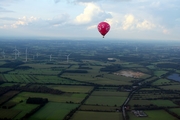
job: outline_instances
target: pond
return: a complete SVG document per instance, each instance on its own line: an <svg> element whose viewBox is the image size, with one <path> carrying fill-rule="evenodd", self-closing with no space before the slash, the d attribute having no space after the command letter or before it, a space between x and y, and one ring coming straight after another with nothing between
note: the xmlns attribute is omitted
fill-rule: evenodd
<svg viewBox="0 0 180 120"><path fill-rule="evenodd" d="M173 80L178 81L180 82L180 75L176 73L169 75L168 78L169 79Z"/></svg>

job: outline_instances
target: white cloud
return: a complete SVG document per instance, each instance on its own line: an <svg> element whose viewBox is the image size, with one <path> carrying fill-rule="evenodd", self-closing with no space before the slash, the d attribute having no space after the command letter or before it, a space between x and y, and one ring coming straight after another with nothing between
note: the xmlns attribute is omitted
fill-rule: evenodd
<svg viewBox="0 0 180 120"><path fill-rule="evenodd" d="M107 18L109 18L112 16L108 13L107 13L104 11L98 6L93 3L84 3L82 4L81 2L81 4L86 6L83 12L84 13L82 13L75 18L74 22L78 24L86 24L91 22L94 21L94 22L99 21L103 21Z"/></svg>
<svg viewBox="0 0 180 120"><path fill-rule="evenodd" d="M18 21L16 21L13 25L12 23L11 27L16 28L19 26L21 26L28 25L28 24L38 20L38 18L34 17L33 16L28 18L29 17L24 16L24 17L18 19Z"/></svg>
<svg viewBox="0 0 180 120"><path fill-rule="evenodd" d="M132 29L141 30L149 30L157 27L156 26L156 25L152 22L146 19L143 20L143 18L138 18L131 14L126 15L124 17L124 21L122 23L122 29L125 30L134 30Z"/></svg>
<svg viewBox="0 0 180 120"><path fill-rule="evenodd" d="M142 29L151 29L156 27L156 25L146 20L142 21L144 22L140 22L137 24L137 28Z"/></svg>
<svg viewBox="0 0 180 120"><path fill-rule="evenodd" d="M96 29L97 27L97 25L94 25L90 26L86 29L88 30L92 29Z"/></svg>
<svg viewBox="0 0 180 120"><path fill-rule="evenodd" d="M125 19L122 24L122 28L125 30L135 28L133 26L135 22L135 19L133 15L129 14L130 15L125 15L124 19L125 17Z"/></svg>

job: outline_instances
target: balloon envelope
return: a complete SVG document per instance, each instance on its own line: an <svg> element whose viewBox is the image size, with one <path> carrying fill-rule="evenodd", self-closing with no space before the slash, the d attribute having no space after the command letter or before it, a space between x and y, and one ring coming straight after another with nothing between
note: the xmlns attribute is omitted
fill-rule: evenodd
<svg viewBox="0 0 180 120"><path fill-rule="evenodd" d="M107 34L110 29L110 25L106 22L100 22L98 25L98 30L101 34L102 36L103 34L103 37Z"/></svg>

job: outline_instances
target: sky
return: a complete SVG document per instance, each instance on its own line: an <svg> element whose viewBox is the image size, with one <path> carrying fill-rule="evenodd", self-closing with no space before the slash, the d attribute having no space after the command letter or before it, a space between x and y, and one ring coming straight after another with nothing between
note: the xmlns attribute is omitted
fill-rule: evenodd
<svg viewBox="0 0 180 120"><path fill-rule="evenodd" d="M105 36L106 39L127 39L150 40L180 40L180 0L0 0L0 37L5 37L9 38L18 37L31 37L52 38L70 38L74 39L87 38L97 38L101 39L102 37L98 31L97 26L100 22L104 21L109 23L111 27L109 32Z"/></svg>

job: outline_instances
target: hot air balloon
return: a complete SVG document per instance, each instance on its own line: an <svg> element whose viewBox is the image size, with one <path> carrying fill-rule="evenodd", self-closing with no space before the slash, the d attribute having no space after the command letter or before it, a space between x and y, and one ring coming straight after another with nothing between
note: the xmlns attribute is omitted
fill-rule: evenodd
<svg viewBox="0 0 180 120"><path fill-rule="evenodd" d="M104 39L104 37L108 32L110 29L110 25L106 22L100 22L97 27L98 27L98 31L100 32L103 37Z"/></svg>

